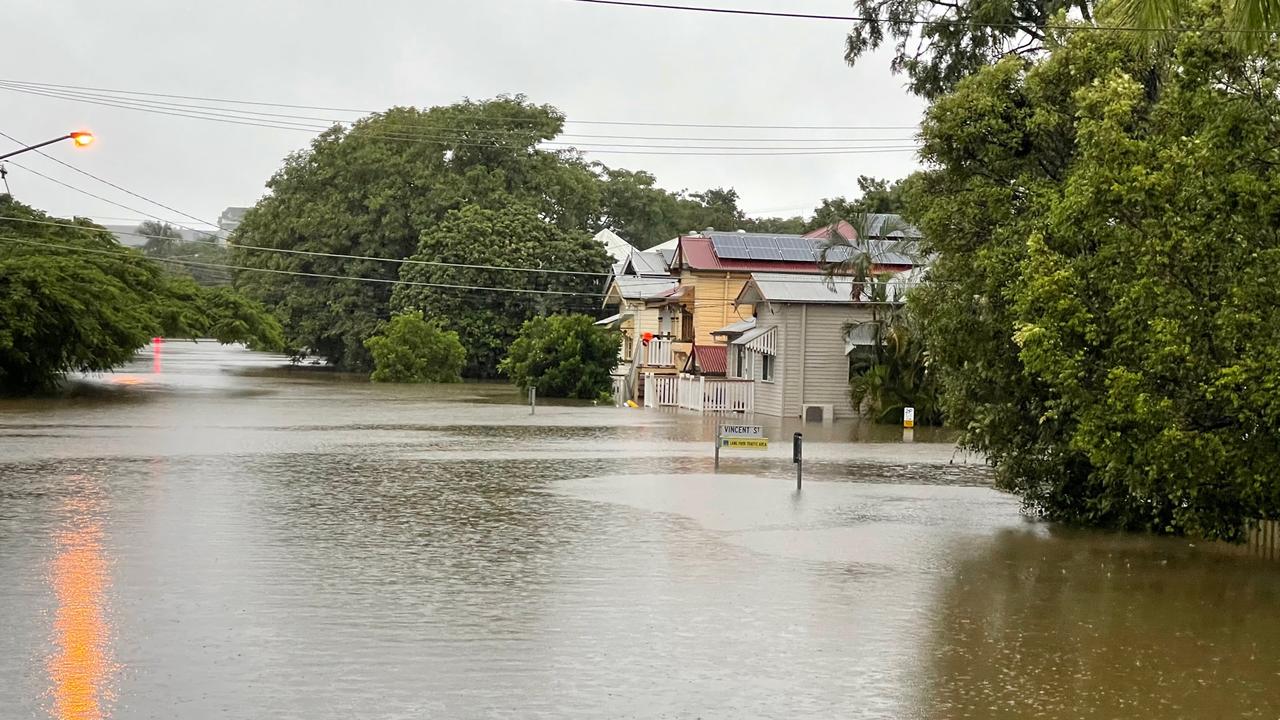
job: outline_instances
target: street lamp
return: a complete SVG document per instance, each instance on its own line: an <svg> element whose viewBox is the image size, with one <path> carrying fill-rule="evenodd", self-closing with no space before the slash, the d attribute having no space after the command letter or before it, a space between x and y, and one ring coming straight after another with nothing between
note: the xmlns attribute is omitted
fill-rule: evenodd
<svg viewBox="0 0 1280 720"><path fill-rule="evenodd" d="M93 143L95 138L92 133L85 131L75 131L59 137L40 143L19 149L0 156L1 160L65 140L72 140L77 147L84 147Z"/></svg>

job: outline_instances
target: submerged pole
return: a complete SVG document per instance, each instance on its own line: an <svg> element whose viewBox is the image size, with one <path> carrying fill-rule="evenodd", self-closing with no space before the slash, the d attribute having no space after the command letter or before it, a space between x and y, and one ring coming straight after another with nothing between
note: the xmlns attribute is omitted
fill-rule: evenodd
<svg viewBox="0 0 1280 720"><path fill-rule="evenodd" d="M793 436L793 462L796 466L796 490L800 492L802 485L803 453L803 434L797 431Z"/></svg>

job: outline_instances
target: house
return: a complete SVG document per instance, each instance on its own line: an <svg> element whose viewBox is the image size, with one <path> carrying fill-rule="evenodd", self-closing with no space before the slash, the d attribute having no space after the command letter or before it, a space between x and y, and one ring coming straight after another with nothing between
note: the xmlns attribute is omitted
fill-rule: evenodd
<svg viewBox="0 0 1280 720"><path fill-rule="evenodd" d="M224 236L234 231L241 223L250 208L232 206L224 209L217 220L219 229L223 231Z"/></svg>
<svg viewBox="0 0 1280 720"><path fill-rule="evenodd" d="M631 358L631 364L618 370L631 376L631 399L638 399L645 386L638 382L638 374L668 375L698 365L690 362L695 348L727 347L755 331L758 321L752 305L741 295L754 276L764 274L792 277L817 287L823 283L823 267L819 261L826 237L737 232L709 232L681 236L674 241L674 253L666 263L639 257L654 253L638 253L618 267L604 305L618 307L618 314L609 320L616 322L629 315L636 318L624 344L624 362ZM914 267L912 238L887 237L866 239L864 246L872 256L872 274L896 274ZM837 247L825 260L837 261L853 249ZM642 348L636 345L647 331L652 337ZM851 228L834 227L833 231L851 233ZM847 361L841 387L847 385ZM663 380L653 386L663 388L668 386Z"/></svg>
<svg viewBox="0 0 1280 720"><path fill-rule="evenodd" d="M616 308L616 313L595 323L619 330L624 338L619 353L619 362L614 372L615 388L624 399L638 400L641 386L637 379L641 369L651 372L678 373L677 360L672 351L672 340L680 326L679 312L667 301L680 290L678 279L671 275L659 254L632 250L627 257L614 265L602 305Z"/></svg>
<svg viewBox="0 0 1280 720"><path fill-rule="evenodd" d="M822 421L857 416L849 394L849 368L850 336L856 342L870 343L869 334L847 331L873 319L873 308L862 298L854 299L854 283L846 278L824 283L816 278L773 273L754 273L734 301L740 307L753 307L755 324L729 341L728 370L731 377L754 380L754 411L760 414Z"/></svg>

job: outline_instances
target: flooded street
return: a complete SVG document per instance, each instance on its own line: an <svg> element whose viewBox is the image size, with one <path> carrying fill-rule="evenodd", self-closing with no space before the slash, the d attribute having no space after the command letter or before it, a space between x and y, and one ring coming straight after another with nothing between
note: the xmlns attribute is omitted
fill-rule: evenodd
<svg viewBox="0 0 1280 720"><path fill-rule="evenodd" d="M986 468L934 434L903 445L896 429L764 423L773 443L766 453L728 452L713 473L710 417L585 405L541 404L533 416L514 389L500 385L379 386L308 371L276 369L279 359L210 344L172 343L112 375L83 380L67 398L0 402L0 716L7 718L623 718L953 718L1280 717L1280 565L1170 540L1068 530L1024 519L1017 499L991 489ZM805 432L805 485L796 492L789 439L800 428Z"/></svg>

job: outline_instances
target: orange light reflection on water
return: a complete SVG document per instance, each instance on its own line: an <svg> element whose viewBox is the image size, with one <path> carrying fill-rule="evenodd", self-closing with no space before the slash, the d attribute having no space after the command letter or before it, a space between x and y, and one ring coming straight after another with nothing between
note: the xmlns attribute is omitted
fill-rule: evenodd
<svg viewBox="0 0 1280 720"><path fill-rule="evenodd" d="M53 625L54 654L46 661L53 701L50 714L59 720L102 720L109 717L108 702L111 697L109 685L116 671L111 658L110 628L106 610L106 590L109 584L108 562L102 547L103 528L96 515L94 502L79 499L69 502L65 508L70 516L66 528L55 535L57 553L51 564L50 580L57 602Z"/></svg>

